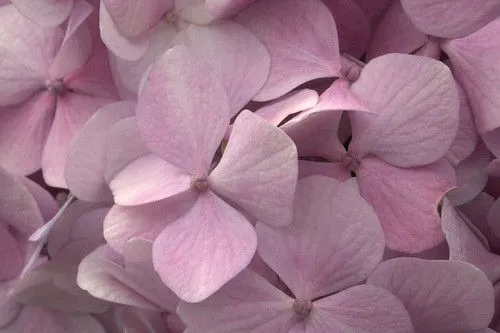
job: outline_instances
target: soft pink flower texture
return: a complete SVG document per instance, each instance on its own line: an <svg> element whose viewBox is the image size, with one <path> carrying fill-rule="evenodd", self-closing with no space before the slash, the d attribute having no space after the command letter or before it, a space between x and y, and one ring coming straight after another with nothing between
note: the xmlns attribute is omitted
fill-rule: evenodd
<svg viewBox="0 0 500 333"><path fill-rule="evenodd" d="M0 0L0 333L491 333L500 332L500 0Z"/></svg>

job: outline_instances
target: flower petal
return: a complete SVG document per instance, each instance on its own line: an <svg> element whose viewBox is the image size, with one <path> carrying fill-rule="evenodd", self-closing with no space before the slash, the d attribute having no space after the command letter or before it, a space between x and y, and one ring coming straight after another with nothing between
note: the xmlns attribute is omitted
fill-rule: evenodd
<svg viewBox="0 0 500 333"><path fill-rule="evenodd" d="M381 263L369 277L366 283L386 289L398 297L405 306L411 316L416 332L437 333L445 333L468 332L472 330L487 327L493 315L494 307L494 293L492 285L481 271L467 263L442 260L423 260L415 258L396 258Z"/></svg>
<svg viewBox="0 0 500 333"><path fill-rule="evenodd" d="M500 18L499 18L477 31L465 37L459 39L455 39L442 43L442 47L449 57L456 77L466 92L473 111L478 131L481 134L500 127L500 118L497 112L492 112L500 107L500 94L499 90L500 84L499 80L500 76L500 46L494 40L500 31Z"/></svg>
<svg viewBox="0 0 500 333"><path fill-rule="evenodd" d="M20 12L28 18L43 26L57 26L64 22L69 15L73 7L73 0L43 0L39 1L21 0L12 0L12 2Z"/></svg>
<svg viewBox="0 0 500 333"><path fill-rule="evenodd" d="M138 126L147 146L155 153L171 164L191 174L206 173L229 124L229 107L225 91L215 74L207 65L185 46L175 46L160 57L150 70L143 88L138 97L136 112Z"/></svg>
<svg viewBox="0 0 500 333"><path fill-rule="evenodd" d="M441 243L444 239L437 207L442 197L455 185L455 173L447 161L442 160L426 166L409 169L396 168L376 158L367 158L362 161L361 166L357 174L362 196L372 205L378 216L385 234L386 244L391 249L404 252L415 253L431 248ZM414 184L418 184L418 191L414 191Z"/></svg>
<svg viewBox="0 0 500 333"><path fill-rule="evenodd" d="M340 60L337 31L333 17L328 9L320 0L288 0L282 1L266 0L253 3L240 12L236 20L255 34L264 44L268 48L271 58L271 68L269 76L262 90L256 95L255 100L263 101L273 99L283 95L303 83L318 78L340 76Z"/></svg>
<svg viewBox="0 0 500 333"><path fill-rule="evenodd" d="M256 0L207 0L206 3L207 10L212 13L216 17L228 17L235 14L246 6L255 1Z"/></svg>
<svg viewBox="0 0 500 333"><path fill-rule="evenodd" d="M353 187L330 178L319 176L312 176L301 180L298 185L295 202L294 219L290 226L276 229L261 223L256 226L259 242L258 251L263 260L275 271L298 299L309 300L345 289L363 281L381 260L385 246L383 232L374 211Z"/></svg>
<svg viewBox="0 0 500 333"><path fill-rule="evenodd" d="M217 193L232 201L259 220L272 225L287 225L291 220L292 206L298 171L297 153L296 148L291 140L284 132L245 109L236 119L233 125L232 133L221 160L209 176L208 180L211 188Z"/></svg>
<svg viewBox="0 0 500 333"><path fill-rule="evenodd" d="M261 42L249 31L238 24L230 21L221 21L215 25L203 26L191 25L184 31L185 40L191 49L195 50L215 72L225 88L229 99L231 117L237 114L256 94L262 87L267 79L270 67L270 57L267 50Z"/></svg>
<svg viewBox="0 0 500 333"><path fill-rule="evenodd" d="M413 333L413 326L409 315L405 308L398 298L384 289L368 285L358 285L328 297L318 300L313 303L313 311L306 325L307 331L320 332L345 332L349 330L353 332L374 332Z"/></svg>
<svg viewBox="0 0 500 333"><path fill-rule="evenodd" d="M65 188L67 187L64 177L64 170L68 151L77 133L90 118L102 107L111 102L110 100L81 95L68 92L67 96L62 96L58 98L55 116L53 123L46 141L42 157L42 166L44 178L47 184L51 186Z"/></svg>
<svg viewBox="0 0 500 333"><path fill-rule="evenodd" d="M446 38L453 38L462 37L470 34L481 28L486 24L500 15L500 2L493 0L481 0L475 1L473 5L467 0L421 0L417 1L407 0L401 0L403 7L417 27L428 34Z"/></svg>
<svg viewBox="0 0 500 333"><path fill-rule="evenodd" d="M106 145L102 144L106 139L110 128L120 120L133 115L134 111L135 103L123 101L110 104L100 109L96 113L83 127L74 140L68 152L65 170L65 177L66 183L71 192L80 199L93 202L108 201L112 201L112 194L104 178L104 172L106 164Z"/></svg>
<svg viewBox="0 0 500 333"><path fill-rule="evenodd" d="M253 227L243 215L208 190L207 192L200 194L196 203L186 214L178 218L174 223L167 225L155 241L153 245L153 261L155 269L167 286L183 300L189 302L199 302L205 299L221 288L226 283L248 266L256 250L257 238Z"/></svg>
<svg viewBox="0 0 500 333"><path fill-rule="evenodd" d="M249 270L244 270L208 299L198 304L193 304L181 302L178 309L178 313L187 326L185 333L197 333L201 332L210 333L287 333L296 320L292 308L293 300L260 276Z"/></svg>
<svg viewBox="0 0 500 333"><path fill-rule="evenodd" d="M424 57L399 54L389 54L370 61L364 68L359 79L351 87L352 91L367 102L371 110L378 114L377 118L360 112L350 114L351 119L363 118L368 126L363 130L353 128L353 137L350 150L360 156L370 153L375 154L388 163L401 167L419 166L431 163L442 157L449 148L458 130L459 118L459 99L456 85L449 69L443 63Z"/></svg>

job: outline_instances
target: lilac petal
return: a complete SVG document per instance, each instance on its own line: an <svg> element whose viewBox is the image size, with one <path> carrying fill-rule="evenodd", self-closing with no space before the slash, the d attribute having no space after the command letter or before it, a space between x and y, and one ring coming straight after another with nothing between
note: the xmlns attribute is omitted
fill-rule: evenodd
<svg viewBox="0 0 500 333"><path fill-rule="evenodd" d="M90 118L102 107L111 102L110 100L75 94L69 92L67 96L58 97L56 113L48 136L46 140L42 158L42 166L44 179L48 185L56 187L67 188L64 176L64 170L68 151L77 133Z"/></svg>
<svg viewBox="0 0 500 333"><path fill-rule="evenodd" d="M92 41L90 31L85 22L94 9L88 2L81 0L76 2L67 23L65 36L60 48L51 65L49 72L51 78L58 79L64 77L85 63L88 59L92 51Z"/></svg>
<svg viewBox="0 0 500 333"><path fill-rule="evenodd" d="M289 224L291 220L292 206L298 171L296 146L284 132L248 110L244 110L235 120L230 138L220 162L208 177L210 187L217 193L237 204L247 212L257 219L275 226Z"/></svg>
<svg viewBox="0 0 500 333"><path fill-rule="evenodd" d="M487 167L491 159L491 155L484 144L480 143L473 154L468 157L455 167L457 179L457 188L449 192L447 196L455 206L464 204L475 198L484 188L488 180Z"/></svg>
<svg viewBox="0 0 500 333"><path fill-rule="evenodd" d="M137 122L135 117L128 117L120 120L108 130L106 141L106 159L104 173L104 177L107 183L109 184L113 178L127 166L134 161L144 156L151 154L144 142L137 127Z"/></svg>
<svg viewBox="0 0 500 333"><path fill-rule="evenodd" d="M256 111L254 113L265 119L273 125L277 126L289 116L294 114L314 107L318 101L318 95L316 91L308 89L303 89L299 90L293 91L270 103L260 108Z"/></svg>
<svg viewBox="0 0 500 333"><path fill-rule="evenodd" d="M335 332L374 332L413 333L413 326L409 315L405 308L398 298L384 289L368 285L359 285L340 292L334 295L318 300L313 303L313 311L310 318L306 324L307 332L316 332L320 333Z"/></svg>
<svg viewBox="0 0 500 333"><path fill-rule="evenodd" d="M228 17L235 14L246 6L255 1L256 0L207 0L206 3L207 10L212 13L216 17Z"/></svg>
<svg viewBox="0 0 500 333"><path fill-rule="evenodd" d="M100 2L99 21L101 36L103 41L109 49L113 53L121 58L128 60L138 60L146 53L150 45L150 41L152 32L146 33L140 36L127 38L120 33L104 3L104 1Z"/></svg>
<svg viewBox="0 0 500 333"><path fill-rule="evenodd" d="M392 1L390 0L380 0L376 1L370 0L354 0L358 5L365 13L368 17L373 26L377 24L382 16L387 10Z"/></svg>
<svg viewBox="0 0 500 333"><path fill-rule="evenodd" d="M196 203L186 214L177 219L174 223L167 225L155 241L153 245L153 263L156 270L166 285L183 300L189 302L199 302L205 299L221 288L226 283L248 266L255 252L257 244L257 238L253 227L243 215L208 190L207 192L200 194Z"/></svg>
<svg viewBox="0 0 500 333"><path fill-rule="evenodd" d="M176 46L160 57L150 70L143 88L138 97L136 112L138 126L147 146L155 153L171 164L194 175L207 172L213 157L223 137L229 122L229 106L225 91L215 74L207 65L185 46Z"/></svg>
<svg viewBox="0 0 500 333"><path fill-rule="evenodd" d="M459 94L460 101L459 118L459 126L458 131L450 148L444 156L454 165L456 165L473 153L476 148L478 137L476 126L469 101L465 92L461 86L457 82L457 87Z"/></svg>
<svg viewBox="0 0 500 333"><path fill-rule="evenodd" d="M187 28L184 35L188 46L198 53L215 72L222 83L228 95L230 108L230 117L234 116L252 99L265 83L269 73L270 65L270 58L267 50L261 42L249 31L238 24L228 21L223 21L215 25L203 26L192 25Z"/></svg>
<svg viewBox="0 0 500 333"><path fill-rule="evenodd" d="M348 80L340 78L335 81L322 93L316 106L308 112L316 112L333 110L344 111L358 111L372 113L366 102L351 92L350 88L350 84Z"/></svg>
<svg viewBox="0 0 500 333"><path fill-rule="evenodd" d="M350 176L348 172L345 168L341 163L319 162L310 161L304 160L299 160L299 173L298 178L301 179L309 176L316 175L321 175L336 179L337 180L342 182L347 180Z"/></svg>
<svg viewBox="0 0 500 333"><path fill-rule="evenodd" d="M417 27L428 34L446 38L453 38L462 37L470 34L481 28L486 24L500 15L500 2L493 0L481 0L475 1L473 5L467 0L422 0L418 1L406 0L401 0L403 7Z"/></svg>
<svg viewBox="0 0 500 333"><path fill-rule="evenodd" d="M365 280L369 274L381 261L384 249L384 236L375 212L353 187L330 178L319 176L312 176L301 180L298 185L295 202L294 219L291 225L283 228L276 229L261 223L256 226L259 240L258 251L263 259L280 277L291 290L296 298L309 300L348 288Z"/></svg>
<svg viewBox="0 0 500 333"><path fill-rule="evenodd" d="M16 278L21 271L22 270L24 261L22 255L18 242L11 233L8 229L8 226L0 225L0 281L10 280Z"/></svg>
<svg viewBox="0 0 500 333"><path fill-rule="evenodd" d="M494 235L500 238L500 225L499 221L500 213L500 199L496 199L494 203L492 204L488 210L487 215L487 219L488 225Z"/></svg>
<svg viewBox="0 0 500 333"><path fill-rule="evenodd" d="M490 131L486 132L481 135L481 137L483 141L491 152L495 157L499 157L500 155L500 127ZM494 173L495 171L493 170L497 169L493 164L491 169ZM496 164L497 162L493 163Z"/></svg>
<svg viewBox="0 0 500 333"><path fill-rule="evenodd" d="M481 240L485 247L489 245L495 248L500 247L500 238L496 234L500 235L498 227L498 224L495 219L491 220L494 225L490 225L488 217L489 210L495 202L494 198L482 191L477 197L465 204L459 207L459 211L463 213L473 224L478 230L478 232L474 234ZM496 226L496 233L494 226ZM484 238L480 237L484 235Z"/></svg>
<svg viewBox="0 0 500 333"><path fill-rule="evenodd" d="M43 0L39 1L23 0L13 0L12 2L20 12L28 18L43 26L57 26L64 22L69 15L73 7L73 0Z"/></svg>
<svg viewBox="0 0 500 333"><path fill-rule="evenodd" d="M135 103L131 102L117 102L108 105L98 111L83 127L74 140L69 150L66 162L65 175L66 184L72 193L80 199L93 202L112 201L112 194L104 178L104 172L106 164L106 145L102 144L106 139L110 128L120 120L133 115L134 111Z"/></svg>
<svg viewBox="0 0 500 333"><path fill-rule="evenodd" d="M151 310L174 312L177 305L177 300L173 293L166 287L153 269L151 249L152 245L150 242L138 239L128 241L125 250L125 257L118 254L106 245L99 247L81 261L79 267L77 281L79 286L95 297L116 303L128 305ZM130 256L134 256L133 261Z"/></svg>
<svg viewBox="0 0 500 333"><path fill-rule="evenodd" d="M419 252L433 247L445 240L441 228L439 215L437 209L441 198L455 185L454 172L450 165L444 159L423 167L408 169L396 168L376 158L367 158L362 161L361 166L357 174L362 196L372 205L378 216L385 234L386 244L390 249L411 253ZM414 191L412 186L416 181L419 185L419 192Z"/></svg>
<svg viewBox="0 0 500 333"><path fill-rule="evenodd" d="M338 130L340 123L342 112L335 110L311 112L303 112L281 127L294 142L297 146L299 156L303 157L312 156L324 157L331 161L340 161L345 153L345 149L338 138Z"/></svg>
<svg viewBox="0 0 500 333"><path fill-rule="evenodd" d="M38 228L43 225L43 217L33 195L20 179L11 175L4 169L0 167L0 187L5 194L0 196L0 220L4 225L8 225L25 237L29 236L32 233Z"/></svg>
<svg viewBox="0 0 500 333"><path fill-rule="evenodd" d="M459 39L455 39L442 43L442 47L449 57L456 77L466 92L473 111L478 132L482 134L500 127L500 118L497 113L492 111L500 107L500 94L498 89L499 71L500 47L494 41L500 30L500 19L497 19L481 29L468 36Z"/></svg>
<svg viewBox="0 0 500 333"><path fill-rule="evenodd" d="M464 332L464 327L472 330L485 327L490 323L494 309L494 294L492 286L484 274L473 266L467 263L443 260L424 260L413 258L396 258L381 263L369 277L367 283L384 288L396 295L406 307L412 319L416 332L437 333L449 333Z"/></svg>
<svg viewBox="0 0 500 333"><path fill-rule="evenodd" d="M390 53L405 53L410 54L424 45L430 39L427 35L416 27L405 12L400 1L394 1L389 7L375 29L367 52L367 60Z"/></svg>
<svg viewBox="0 0 500 333"><path fill-rule="evenodd" d="M11 288L11 283L0 283L0 328L3 328L14 320L19 314L22 309L23 305L17 302L8 295Z"/></svg>
<svg viewBox="0 0 500 333"><path fill-rule="evenodd" d="M255 100L263 101L273 99L283 95L303 83L317 78L339 76L340 72L340 60L336 26L333 17L326 6L320 0L292 0L280 1L267 0L256 2L250 5L237 16L236 21L245 26L259 38L269 50L272 65L268 79L262 90L255 96Z"/></svg>
<svg viewBox="0 0 500 333"><path fill-rule="evenodd" d="M353 0L322 0L329 8L335 20L339 36L340 51L351 55L357 58L362 56L365 52L370 39L371 31L370 23L367 16Z"/></svg>
<svg viewBox="0 0 500 333"><path fill-rule="evenodd" d="M364 68L359 79L351 87L352 91L367 102L371 110L378 114L378 118L364 113L350 113L351 119L364 118L368 125L364 132L353 131L353 139L350 150L361 156L371 152L390 164L401 167L419 166L431 163L440 158L449 148L458 129L459 119L459 99L455 83L450 71L443 63L424 57L398 54L389 54L370 61Z"/></svg>
<svg viewBox="0 0 500 333"><path fill-rule="evenodd" d="M118 31L125 36L130 37L136 37L155 27L163 17L173 6L173 0L149 0L145 1L127 0L103 0L103 4L108 11Z"/></svg>
<svg viewBox="0 0 500 333"><path fill-rule="evenodd" d="M137 238L154 241L167 225L177 220L193 206L197 197L195 191L190 191L176 196L156 202L138 206L125 207L114 205L107 215L104 221L104 236L109 245L116 251L123 254L127 243L130 239Z"/></svg>
<svg viewBox="0 0 500 333"><path fill-rule="evenodd" d="M59 208L58 204L52 195L44 188L37 183L25 177L22 177L21 180L34 198L39 208L43 218L46 221L51 219L55 215Z"/></svg>
<svg viewBox="0 0 500 333"><path fill-rule="evenodd" d="M0 164L12 172L24 175L30 174L40 169L43 149L47 137L54 117L54 113L56 106L56 98L47 92L36 94L23 104L0 109Z"/></svg>
<svg viewBox="0 0 500 333"><path fill-rule="evenodd" d="M185 333L196 333L200 332L209 333L287 333L296 320L292 308L293 300L263 278L249 270L244 270L211 297L201 303L193 304L181 302L178 309L178 313L187 326Z"/></svg>
<svg viewBox="0 0 500 333"><path fill-rule="evenodd" d="M26 19L12 5L0 6L0 20L2 23L0 27L0 52L2 59L0 66L0 106L15 104L27 99L34 93L43 88L50 64L56 53L63 38L62 30L58 28L40 28L37 24Z"/></svg>
<svg viewBox="0 0 500 333"><path fill-rule="evenodd" d="M110 180L109 186L113 193L115 203L124 206L134 206L149 203L170 197L190 189L192 176L184 171L170 164L157 156L153 154L148 154L137 159L129 164L117 174L114 178Z"/></svg>
<svg viewBox="0 0 500 333"><path fill-rule="evenodd" d="M95 318L89 315L81 314L75 314L60 312L51 312L35 307L25 306L18 317L14 321L4 328L6 332L25 333L37 332L40 333L65 333L69 332L90 333L106 333L105 329L102 326Z"/></svg>
<svg viewBox="0 0 500 333"><path fill-rule="evenodd" d="M467 218L453 207L449 201L445 199L443 203L442 214L442 218L443 228L450 251L450 260L463 261L471 264L483 271L493 284L500 279L500 256L494 254L489 251L473 232L471 228L475 228Z"/></svg>

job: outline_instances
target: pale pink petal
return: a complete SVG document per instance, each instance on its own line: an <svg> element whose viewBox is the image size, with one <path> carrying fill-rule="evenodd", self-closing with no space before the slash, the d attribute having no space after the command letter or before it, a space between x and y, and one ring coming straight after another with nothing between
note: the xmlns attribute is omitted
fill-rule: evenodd
<svg viewBox="0 0 500 333"><path fill-rule="evenodd" d="M369 274L381 260L384 249L384 236L375 212L353 187L330 178L319 176L313 176L301 180L298 185L295 202L294 217L292 225L277 229L258 222L256 227L259 239L258 252L263 259L280 277L298 299L309 300L348 288L365 280Z"/></svg>
<svg viewBox="0 0 500 333"><path fill-rule="evenodd" d="M473 199L483 190L486 185L488 180L487 167L491 159L491 154L485 146L484 144L480 143L472 154L461 162L455 168L457 180L457 188L450 191L447 196L455 206L461 205Z"/></svg>
<svg viewBox="0 0 500 333"><path fill-rule="evenodd" d="M316 91L308 89L303 89L299 90L293 91L270 103L258 109L254 113L265 119L273 125L277 126L289 116L294 115L294 114L314 107L318 101L318 94Z"/></svg>
<svg viewBox="0 0 500 333"><path fill-rule="evenodd" d="M100 4L99 17L99 21L101 36L102 40L110 50L110 51L121 58L128 60L138 60L146 53L150 45L151 32L135 37L126 37L121 34L114 22L103 1Z"/></svg>
<svg viewBox="0 0 500 333"><path fill-rule="evenodd" d="M390 53L405 53L409 54L420 48L428 41L429 37L415 26L404 10L400 1L394 1L389 7L380 21L377 25L373 33L367 52L367 60Z"/></svg>
<svg viewBox="0 0 500 333"><path fill-rule="evenodd" d="M446 38L454 38L466 36L476 31L500 15L500 3L496 0L479 0L472 3L467 0L422 0L418 1L406 0L401 0L403 7L417 27L428 34Z"/></svg>
<svg viewBox="0 0 500 333"><path fill-rule="evenodd" d="M21 15L12 4L0 7L0 49L1 60L0 63L0 105L4 106L21 102L28 98L35 92L43 88L50 64L56 53L63 38L63 33L61 29L57 28L41 28L35 23L28 20Z"/></svg>
<svg viewBox="0 0 500 333"><path fill-rule="evenodd" d="M69 15L73 7L73 0L39 0L35 1L27 0L12 0L12 2L20 12L28 18L43 26L56 26L62 23Z"/></svg>
<svg viewBox="0 0 500 333"><path fill-rule="evenodd" d="M157 156L153 154L148 154L137 159L129 164L110 180L109 186L113 193L115 203L124 206L134 206L156 201L170 197L190 189L192 176L184 171L170 164Z"/></svg>
<svg viewBox="0 0 500 333"><path fill-rule="evenodd" d="M34 198L39 208L43 218L46 221L50 220L56 213L58 211L59 207L56 201L52 195L44 188L37 183L25 177L22 177L21 180L27 188Z"/></svg>
<svg viewBox="0 0 500 333"><path fill-rule="evenodd" d="M443 203L442 216L443 229L445 233L447 242L450 250L449 260L463 261L471 264L483 271L493 284L500 279L500 256L492 253L484 245L476 236L473 231L475 227L472 224L466 217L455 209L446 198Z"/></svg>
<svg viewBox="0 0 500 333"><path fill-rule="evenodd" d="M362 10L363 10L370 20L372 24L372 26L376 25L391 3L391 0L379 0L375 1L371 0L354 0Z"/></svg>
<svg viewBox="0 0 500 333"><path fill-rule="evenodd" d="M5 194L0 196L0 220L3 224L8 226L17 231L26 238L38 228L43 225L43 218L34 196L30 192L29 190L20 179L10 174L4 169L0 167L0 187Z"/></svg>
<svg viewBox="0 0 500 333"><path fill-rule="evenodd" d="M199 58L185 46L176 46L160 57L150 70L145 83L138 97L136 112L138 126L147 146L155 153L173 165L191 174L206 173L229 124L229 107L226 93L221 83L204 61Z"/></svg>
<svg viewBox="0 0 500 333"><path fill-rule="evenodd" d="M338 110L327 110L329 111L311 112L303 112L282 126L282 128L293 141L297 145L298 155L302 157L313 156L326 158L330 161L339 162L345 153L345 149L338 138L338 130L340 123L342 112Z"/></svg>
<svg viewBox="0 0 500 333"><path fill-rule="evenodd" d="M308 112L316 112L333 110L344 111L361 111L370 113L371 111L366 102L351 92L349 81L341 78L335 81L322 93L316 106Z"/></svg>
<svg viewBox="0 0 500 333"><path fill-rule="evenodd" d="M378 266L368 279L368 284L378 286L388 290L398 297L405 306L411 316L416 332L435 333L450 333L463 332L464 327L472 330L485 327L489 324L493 314L494 306L494 292L491 284L483 273L470 264L460 262L441 260L424 260L413 258L398 258L383 262Z"/></svg>
<svg viewBox="0 0 500 333"><path fill-rule="evenodd" d="M317 78L338 76L340 72L340 60L336 26L333 17L327 7L320 0L288 0L282 1L267 0L256 2L248 6L235 19L255 34L269 50L272 65L268 79L262 90L255 96L255 100L270 100L283 95L303 83Z"/></svg>
<svg viewBox="0 0 500 333"><path fill-rule="evenodd" d="M223 21L214 25L204 26L190 25L184 32L184 40L189 47L200 55L215 72L226 90L229 101L231 117L237 114L257 93L263 86L267 79L270 67L270 58L267 50L261 42L249 31L236 23L228 21Z"/></svg>
<svg viewBox="0 0 500 333"><path fill-rule="evenodd" d="M65 170L65 177L66 183L71 192L77 197L83 200L96 202L112 200L112 194L104 178L104 172L106 164L106 145L102 143L106 141L109 129L120 120L129 116L133 116L134 112L135 103L131 102L117 102L108 105L98 111L82 128L75 138L68 152Z"/></svg>
<svg viewBox="0 0 500 333"><path fill-rule="evenodd" d="M0 281L10 280L16 278L21 271L23 267L24 261L22 255L21 250L18 244L18 240L14 237L8 229L8 225L0 225Z"/></svg>
<svg viewBox="0 0 500 333"><path fill-rule="evenodd" d="M18 317L9 325L3 328L6 332L19 333L30 333L34 332L41 333L66 333L70 332L87 333L106 333L105 329L102 326L95 318L89 315L81 314L75 314L60 312L51 312L35 307L25 306Z"/></svg>
<svg viewBox="0 0 500 333"><path fill-rule="evenodd" d="M9 290L10 292L11 284L9 283L0 283L0 327L2 328L14 320L18 315L22 309L23 305L15 301L15 300L8 296Z"/></svg>
<svg viewBox="0 0 500 333"><path fill-rule="evenodd" d="M235 14L249 4L256 0L206 0L206 4L207 10L211 12L215 17L228 17Z"/></svg>
<svg viewBox="0 0 500 333"><path fill-rule="evenodd" d="M313 311L306 324L307 332L323 333L340 332L374 332L413 333L413 326L409 315L402 303L392 294L384 289L368 285L359 285L340 292L334 295L323 298L313 303Z"/></svg>
<svg viewBox="0 0 500 333"><path fill-rule="evenodd" d="M166 227L156 239L153 245L153 263L156 270L166 285L183 300L189 302L199 302L205 299L221 288L226 283L248 266L255 252L257 244L257 238L253 227L243 215L208 190L207 192L200 194L196 203L188 212Z"/></svg>
<svg viewBox="0 0 500 333"><path fill-rule="evenodd" d="M156 332L178 333L168 331L163 313L140 309L135 307L121 306L122 307L117 307L113 315L113 320L119 328L117 332L135 333Z"/></svg>
<svg viewBox="0 0 500 333"><path fill-rule="evenodd" d="M359 79L351 87L352 91L367 102L370 108L379 117L372 117L368 114L359 112L350 114L351 118L365 118L369 126L361 133L353 132L353 140L349 149L360 156L371 153L396 166L404 167L425 165L436 161L448 150L458 129L459 119L459 100L455 82L448 67L437 61L425 57L397 54L390 54L372 60L364 68Z"/></svg>
<svg viewBox="0 0 500 333"><path fill-rule="evenodd" d="M40 169L43 149L52 123L54 118L54 113L56 106L56 98L47 92L43 92L35 95L24 103L20 105L5 107L0 110L0 164L12 172L24 175L30 174Z"/></svg>
<svg viewBox="0 0 500 333"><path fill-rule="evenodd" d="M92 41L89 29L85 21L94 9L89 3L83 0L79 0L75 4L67 23L65 36L60 48L51 65L49 72L51 78L56 79L62 78L85 63L88 59L92 51Z"/></svg>
<svg viewBox="0 0 500 333"><path fill-rule="evenodd" d="M310 161L304 160L299 160L299 173L298 177L299 179L314 175L321 175L333 178L342 182L349 178L349 173L341 163L319 162Z"/></svg>
<svg viewBox="0 0 500 333"><path fill-rule="evenodd" d="M249 270L244 270L211 297L201 303L193 304L181 302L178 311L181 318L187 325L186 333L271 333L287 333L296 320L292 309L293 299L289 297L257 274Z"/></svg>
<svg viewBox="0 0 500 333"><path fill-rule="evenodd" d="M500 19L497 19L481 29L468 36L459 39L455 39L442 43L442 47L449 57L456 77L466 92L473 111L478 131L481 134L495 129L500 127L500 118L497 112L493 112L500 107L499 79L500 75L499 69L500 59L500 45L494 41L500 30Z"/></svg>
<svg viewBox="0 0 500 333"><path fill-rule="evenodd" d="M491 152L496 157L500 157L500 127L490 131L486 132L481 135L481 137L483 141ZM490 174L495 175L497 171L494 169L499 169L493 165L490 169L493 173ZM495 162L494 164L495 164L499 162Z"/></svg>
<svg viewBox="0 0 500 333"><path fill-rule="evenodd" d="M54 120L51 127L45 146L42 157L42 166L44 178L47 184L51 186L67 188L64 177L64 169L68 152L73 140L78 132L97 110L111 102L110 100L69 93L65 96L59 97L57 101L57 107Z"/></svg>
<svg viewBox="0 0 500 333"><path fill-rule="evenodd" d="M217 19L212 13L208 11L204 0L174 0L175 4L174 6L176 15L183 20L187 22L199 25L207 25Z"/></svg>
<svg viewBox="0 0 500 333"><path fill-rule="evenodd" d="M386 244L390 249L411 253L420 252L440 244L444 239L439 216L437 209L440 201L447 191L453 188L455 184L455 176L453 170L447 161L442 160L426 166L409 169L396 168L376 158L367 158L362 161L361 167L357 173L362 196L372 205L378 216L385 233ZM414 191L414 185L418 183L418 191Z"/></svg>
<svg viewBox="0 0 500 333"><path fill-rule="evenodd" d="M499 226L500 226L495 219L490 220L494 225L490 225L488 218L489 211L495 201L493 197L482 191L477 197L465 204L459 207L459 211L463 213L473 224L477 228L479 232L475 234L483 243L486 246L490 245L496 248L500 247ZM494 226L496 226L496 232L494 232Z"/></svg>
<svg viewBox="0 0 500 333"><path fill-rule="evenodd" d="M125 36L130 37L135 37L140 35L155 27L163 17L173 6L173 0L148 0L144 1L128 0L104 0L103 3L110 15L118 31Z"/></svg>
<svg viewBox="0 0 500 333"><path fill-rule="evenodd" d="M340 48L341 53L347 53L355 57L361 57L365 52L371 36L371 30L370 23L367 16L353 0L322 0L329 8L335 20L338 32Z"/></svg>
<svg viewBox="0 0 500 333"><path fill-rule="evenodd" d="M79 266L77 281L79 286L95 297L116 303L128 305L151 310L174 312L177 304L176 298L173 294L163 283L153 268L152 262L151 243L149 245L149 257L147 247L145 252L142 247L149 242L136 239L128 242L125 249L125 258L114 251L107 245L102 245L82 260ZM139 260L127 261L127 256L130 256L130 251L136 251L135 256L144 256Z"/></svg>
<svg viewBox="0 0 500 333"><path fill-rule="evenodd" d="M456 165L473 153L476 147L478 140L478 135L470 104L466 94L462 87L457 82L457 87L459 94L460 101L459 118L459 126L458 131L450 148L444 156L454 165Z"/></svg>
<svg viewBox="0 0 500 333"><path fill-rule="evenodd" d="M298 171L296 147L288 136L281 130L248 110L244 110L235 120L230 138L220 162L208 177L210 187L217 193L237 204L247 212L257 219L275 226L289 224L291 220L292 206Z"/></svg>
<svg viewBox="0 0 500 333"><path fill-rule="evenodd" d="M177 220L181 216L191 209L197 197L195 191L191 191L186 193L156 202L151 203L139 206L125 207L114 205L107 215L104 221L104 236L109 245L116 251L120 253L124 252L126 243L133 238L139 238L154 241L167 225Z"/></svg>
<svg viewBox="0 0 500 333"><path fill-rule="evenodd" d="M137 127L137 122L135 117L126 117L128 118L121 119L108 130L106 141L106 159L104 173L104 177L108 185L111 180L129 164L139 158L150 154L150 150L146 147Z"/></svg>

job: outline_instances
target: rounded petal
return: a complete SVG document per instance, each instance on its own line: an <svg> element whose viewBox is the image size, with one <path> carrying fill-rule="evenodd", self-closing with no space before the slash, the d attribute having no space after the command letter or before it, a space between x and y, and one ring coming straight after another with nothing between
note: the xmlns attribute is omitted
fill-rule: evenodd
<svg viewBox="0 0 500 333"><path fill-rule="evenodd" d="M43 0L39 1L23 0L12 0L12 2L20 12L28 18L43 26L56 26L64 22L69 15L73 7L73 0Z"/></svg>
<svg viewBox="0 0 500 333"><path fill-rule="evenodd" d="M248 266L255 252L257 244L257 238L253 227L243 215L208 190L206 193L200 194L195 204L188 212L166 227L154 242L153 247L153 261L155 269L166 285L184 301L196 303L202 301L217 291L226 283Z"/></svg>
<svg viewBox="0 0 500 333"><path fill-rule="evenodd" d="M389 54L370 61L364 68L359 79L350 87L353 92L368 103L369 108L379 116L377 117L362 112L350 113L350 119L362 118L366 125L365 129L353 128L353 137L350 149L360 157L369 153L375 154L383 160L395 166L404 167L418 166L431 163L442 157L449 148L458 130L459 120L459 99L455 82L448 67L438 61L424 57L399 54Z"/></svg>
<svg viewBox="0 0 500 333"><path fill-rule="evenodd" d="M318 78L340 76L340 59L336 25L332 15L326 6L320 0L287 0L283 1L265 0L253 3L238 14L236 20L255 34L264 44L267 48L271 57L271 67L269 76L264 86L254 99L261 101L270 100L281 96L303 83Z"/></svg>

